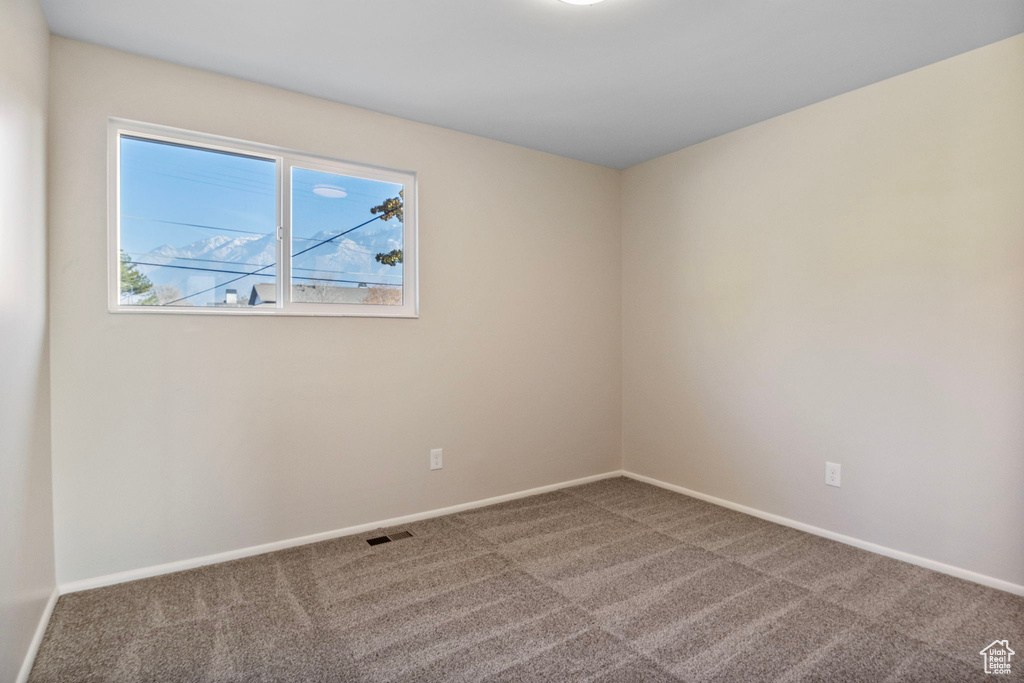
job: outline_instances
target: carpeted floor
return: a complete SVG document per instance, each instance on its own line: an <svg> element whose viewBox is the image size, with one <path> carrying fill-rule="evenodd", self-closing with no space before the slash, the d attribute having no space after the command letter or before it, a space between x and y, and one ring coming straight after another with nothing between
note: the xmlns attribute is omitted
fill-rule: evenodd
<svg viewBox="0 0 1024 683"><path fill-rule="evenodd" d="M980 650L995 639L1007 639L1021 654L1012 680L1024 673L1024 599L813 536L629 479L618 478L408 525L414 537L370 547L365 540L382 532L362 534L209 567L60 597L31 676L30 682L337 681L729 681L954 681L984 679Z"/></svg>

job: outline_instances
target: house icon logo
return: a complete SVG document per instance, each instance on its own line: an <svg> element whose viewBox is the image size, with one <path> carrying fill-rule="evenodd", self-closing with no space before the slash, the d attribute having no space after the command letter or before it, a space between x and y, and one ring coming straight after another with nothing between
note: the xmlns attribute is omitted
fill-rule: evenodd
<svg viewBox="0 0 1024 683"><path fill-rule="evenodd" d="M1009 646L1008 640L1004 639L994 641L979 652L984 658L984 668L985 674L1011 674L1011 658L1015 653Z"/></svg>

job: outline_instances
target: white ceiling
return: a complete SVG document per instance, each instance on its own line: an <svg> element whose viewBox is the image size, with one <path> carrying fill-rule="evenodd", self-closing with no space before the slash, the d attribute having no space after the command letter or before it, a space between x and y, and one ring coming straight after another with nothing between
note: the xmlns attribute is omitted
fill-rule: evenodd
<svg viewBox="0 0 1024 683"><path fill-rule="evenodd" d="M607 0L595 6L577 6L546 0L42 0L53 33L299 92L620 169L897 74L1024 32L1024 0Z"/></svg>

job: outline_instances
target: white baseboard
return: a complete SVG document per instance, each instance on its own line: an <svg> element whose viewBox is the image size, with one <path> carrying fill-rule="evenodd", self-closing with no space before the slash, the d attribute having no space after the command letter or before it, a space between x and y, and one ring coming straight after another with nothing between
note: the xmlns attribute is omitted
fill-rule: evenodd
<svg viewBox="0 0 1024 683"><path fill-rule="evenodd" d="M1018 595L1024 595L1024 586L937 561L890 548L753 508L705 494L639 474L623 471L624 476L728 508L766 520L902 561L983 585Z"/></svg>
<svg viewBox="0 0 1024 683"><path fill-rule="evenodd" d="M185 570L257 555L374 530L378 528L396 526L535 495L623 475L621 469L605 473L480 500L428 511L319 533L225 552L75 581L63 583L58 586L61 595Z"/></svg>
<svg viewBox="0 0 1024 683"><path fill-rule="evenodd" d="M623 476L693 497L763 519L936 571L1018 595L1024 595L1024 586L852 537L688 489L649 477L622 470L618 470L573 480L438 509L235 550L71 582L58 585L59 594L76 592L185 570L370 531L378 528L395 526L522 498L618 476ZM30 668L58 594L55 590L26 662L26 666ZM27 677L29 668L22 673Z"/></svg>
<svg viewBox="0 0 1024 683"><path fill-rule="evenodd" d="M55 586L41 616L35 632L25 656L22 666L15 680L15 683L24 683L27 681L57 601L60 595L60 591Z"/></svg>

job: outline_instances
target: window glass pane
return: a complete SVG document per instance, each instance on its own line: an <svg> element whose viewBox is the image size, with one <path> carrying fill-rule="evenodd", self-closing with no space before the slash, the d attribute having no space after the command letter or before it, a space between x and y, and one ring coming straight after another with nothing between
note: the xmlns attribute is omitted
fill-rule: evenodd
<svg viewBox="0 0 1024 683"><path fill-rule="evenodd" d="M301 303L403 305L403 247L404 187L398 184L294 167L292 173L292 301Z"/></svg>
<svg viewBox="0 0 1024 683"><path fill-rule="evenodd" d="M277 220L276 166L275 161L126 136L120 138L120 304L140 306L245 308L276 305L276 232Z"/></svg>

